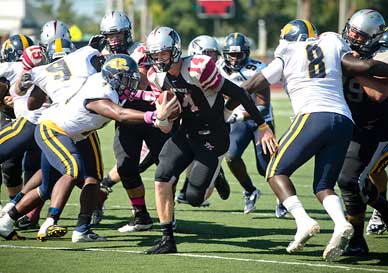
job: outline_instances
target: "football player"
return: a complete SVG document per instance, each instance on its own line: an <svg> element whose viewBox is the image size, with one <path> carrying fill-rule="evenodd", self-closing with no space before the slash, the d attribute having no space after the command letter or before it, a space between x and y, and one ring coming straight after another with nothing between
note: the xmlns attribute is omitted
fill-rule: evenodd
<svg viewBox="0 0 388 273"><path fill-rule="evenodd" d="M316 29L311 23L305 20L294 20L282 27L280 44L275 51L275 59L265 68L245 83L244 87L250 92L261 90L276 82L283 80L290 98L295 117L289 128L281 137L277 151L271 158L266 173L266 177L273 191L287 209L295 218L297 229L294 239L287 248L287 252L292 253L300 251L308 240L320 231L319 223L309 216L297 196L295 188L290 178L291 174L311 158L315 158L313 189L315 195L335 224L334 231L323 253L324 260L333 261L338 259L353 234L353 227L346 219L341 204L340 198L335 194L334 189L352 135L353 127L352 116L349 108L346 103L342 88L342 75L371 75L384 76L388 74L386 68L387 64L376 61L362 61L352 55L350 47L346 43L338 34L328 32L322 34L316 39Z"/></svg>
<svg viewBox="0 0 388 273"><path fill-rule="evenodd" d="M224 119L224 99L223 94L238 99L260 127L261 140L266 152L272 153L276 148L277 143L271 130L256 107L254 103L245 91L220 75L212 58L205 55L197 55L181 58L182 52L180 35L173 29L169 27L158 27L149 34L146 41L146 53L152 65L147 74L150 85L156 95L165 90L173 91L182 106L181 121L176 123L178 127L172 136L165 143L159 157L159 162L155 176L155 183L156 205L163 237L153 247L145 251L146 254L160 254L177 252L173 231L173 213L174 207L173 186L179 176L189 165L193 163L186 192L187 201L194 206L199 206L211 193L215 179L219 171L221 161L228 148L229 142L228 127ZM159 115L159 125L166 132L172 130L173 122L168 119L168 115Z"/></svg>
<svg viewBox="0 0 388 273"><path fill-rule="evenodd" d="M388 80L369 79L365 77L350 77L345 78L344 85L345 97L352 113L353 118L356 125L338 181L341 191L349 221L354 226L354 234L346 250L346 255L363 255L368 254L368 247L364 235L364 220L367 203L379 211L387 222L388 218L388 204L386 200L378 197L376 189L367 176L367 168L380 141L388 141L387 130L387 94L381 94L388 84ZM343 31L343 37L352 49L355 55L367 60L377 59L388 63L388 51L376 53L380 48L379 42L386 28L385 21L379 12L369 9L364 9L355 13L348 21Z"/></svg>
<svg viewBox="0 0 388 273"><path fill-rule="evenodd" d="M157 129L147 124L123 124L116 122L115 126L114 151L116 162L116 166L110 171L110 175L101 184L110 187L114 185L109 177L115 176L121 180L122 184L126 191L134 212L133 216L128 223L119 229L120 232L128 232L148 230L152 227L152 220L148 212L145 201L145 188L140 173L140 166L139 166L143 142L145 142L150 151L152 162L156 162L161 149L168 136ZM101 21L100 27L100 31L106 40L106 46L103 52L107 51L110 54L115 53L128 54L138 63L141 79L138 93L129 96L123 103L123 107L134 109L146 112L155 110L154 97L148 97L146 90L148 85L146 74L149 67L146 58L144 44L133 41L131 32L132 28L130 20L123 12L113 11L107 13ZM116 167L118 175L114 173ZM96 219L95 223L101 220ZM100 212L102 211L102 207L100 207Z"/></svg>

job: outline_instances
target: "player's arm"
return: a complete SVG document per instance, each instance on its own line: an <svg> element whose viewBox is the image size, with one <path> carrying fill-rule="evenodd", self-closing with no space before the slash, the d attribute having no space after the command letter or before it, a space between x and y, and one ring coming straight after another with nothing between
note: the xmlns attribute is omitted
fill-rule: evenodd
<svg viewBox="0 0 388 273"><path fill-rule="evenodd" d="M31 92L30 96L28 98L27 102L27 106L29 110L35 110L40 108L47 99L47 96L45 92L41 90L38 86L34 86L34 88Z"/></svg>
<svg viewBox="0 0 388 273"><path fill-rule="evenodd" d="M167 126L158 126L157 117L154 112L144 112L128 108L124 108L120 106L108 99L96 99L92 100L88 100L85 106L87 109L96 113L103 116L122 123L139 124L144 123L153 124L161 129L161 131L165 132L165 129L171 130L171 128L165 128Z"/></svg>
<svg viewBox="0 0 388 273"><path fill-rule="evenodd" d="M365 93L373 100L377 102L381 102L385 100L388 96L388 79L360 76L356 76L355 79L362 87Z"/></svg>
<svg viewBox="0 0 388 273"><path fill-rule="evenodd" d="M349 53L344 56L341 61L342 69L344 76L367 76L374 77L372 76L383 77L388 77L388 64L377 60L370 59L366 60L362 60L356 57Z"/></svg>

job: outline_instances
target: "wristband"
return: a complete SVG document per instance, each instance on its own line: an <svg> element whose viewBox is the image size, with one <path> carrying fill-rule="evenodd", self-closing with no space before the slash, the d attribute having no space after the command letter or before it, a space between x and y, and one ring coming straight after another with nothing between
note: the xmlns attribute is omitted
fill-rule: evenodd
<svg viewBox="0 0 388 273"><path fill-rule="evenodd" d="M264 122L264 123L259 126L259 130L262 131L270 127L269 126L268 124Z"/></svg>
<svg viewBox="0 0 388 273"><path fill-rule="evenodd" d="M155 113L154 111L147 111L146 113L145 111L144 119L145 123L149 124L153 124L154 123L154 119Z"/></svg>

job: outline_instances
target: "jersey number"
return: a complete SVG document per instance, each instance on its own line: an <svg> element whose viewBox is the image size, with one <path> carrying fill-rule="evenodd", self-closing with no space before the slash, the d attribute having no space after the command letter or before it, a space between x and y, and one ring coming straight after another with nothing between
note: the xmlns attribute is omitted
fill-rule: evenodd
<svg viewBox="0 0 388 273"><path fill-rule="evenodd" d="M54 80L60 80L64 81L65 80L69 80L71 76L71 73L66 63L63 59L61 59L49 65L46 69L48 72L52 73Z"/></svg>
<svg viewBox="0 0 388 273"><path fill-rule="evenodd" d="M321 49L318 45L307 45L306 49L307 53L307 57L309 62L308 65L308 69L309 77L312 78L324 78L326 75L325 68L325 64L323 61L323 53Z"/></svg>

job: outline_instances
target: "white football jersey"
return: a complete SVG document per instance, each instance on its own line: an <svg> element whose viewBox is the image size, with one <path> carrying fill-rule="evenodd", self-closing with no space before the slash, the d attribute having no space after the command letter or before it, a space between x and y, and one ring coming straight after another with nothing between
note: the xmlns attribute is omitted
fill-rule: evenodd
<svg viewBox="0 0 388 273"><path fill-rule="evenodd" d="M238 71L233 70L229 68L226 64L224 59L220 58L216 64L222 76L227 79L239 86L244 82L248 80L253 76L262 70L267 65L257 60L249 58L244 66ZM241 104L236 108L234 109L233 113L242 112L247 112ZM272 110L269 115L265 117L265 121L269 121L273 119ZM250 94L254 102L256 101L256 94ZM258 105L257 107L259 110L263 107Z"/></svg>
<svg viewBox="0 0 388 273"><path fill-rule="evenodd" d="M61 102L56 107L52 107L43 113L40 122L47 120L54 122L59 127L76 142L84 139L92 132L105 126L111 119L102 116L86 109L85 105L88 100L99 99L106 99L118 104L119 100L117 92L110 87L102 77L101 71L89 77L79 92L67 102Z"/></svg>
<svg viewBox="0 0 388 273"><path fill-rule="evenodd" d="M90 62L92 57L100 55L99 51L89 46L85 46L73 52L54 62L44 66L40 66L32 69L31 72L33 83L43 90L50 98L53 104L66 100L70 98L79 91L89 76L97 72Z"/></svg>
<svg viewBox="0 0 388 273"><path fill-rule="evenodd" d="M272 84L282 80L290 98L294 113L332 112L344 115L352 119L351 113L344 97L343 90L341 61L344 55L351 52L350 48L342 38L336 33L329 32L321 34L316 40L297 42L290 42L281 40L275 52L275 58L267 67L262 70L264 77Z"/></svg>
<svg viewBox="0 0 388 273"><path fill-rule="evenodd" d="M13 101L13 108L16 118L21 117L25 118L32 123L36 124L41 113L44 109L38 109L33 111L29 111L27 105L27 101L33 88L30 88L25 95L21 96L17 95L15 89L16 82L22 73L23 71L23 67L22 62L6 62L0 64L0 77L6 78L10 83L10 87L9 92L12 97Z"/></svg>

